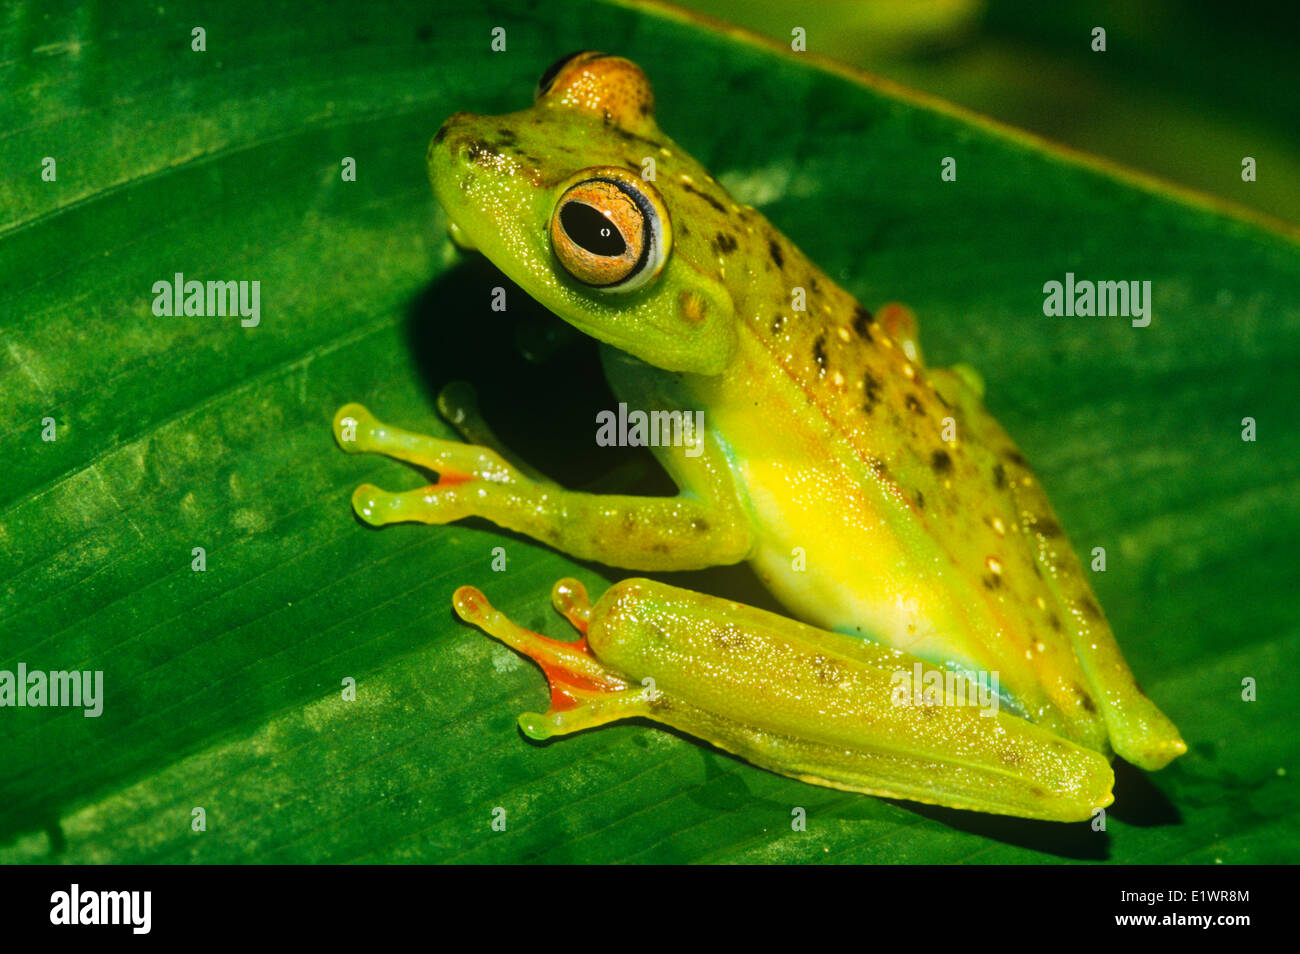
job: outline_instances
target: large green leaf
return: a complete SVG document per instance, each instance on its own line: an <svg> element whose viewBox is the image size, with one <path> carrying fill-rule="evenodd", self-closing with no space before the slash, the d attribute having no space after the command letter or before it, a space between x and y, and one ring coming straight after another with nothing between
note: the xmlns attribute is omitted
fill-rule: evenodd
<svg viewBox="0 0 1300 954"><path fill-rule="evenodd" d="M1295 858L1296 705L1287 680L1300 632L1288 609L1300 520L1300 447L1292 408L1300 385L1300 248L1296 236L1087 163L892 89L659 11L586 3L341 5L335 10L185 2L157 6L98 4L63 14L21 2L0 23L0 429L4 444L0 513L0 668L104 670L105 710L0 709L0 860L125 862L342 861L1279 861ZM661 125L868 304L902 298L917 309L930 362L971 361L987 378L990 405L1036 465L1079 549L1106 547L1109 566L1094 581L1135 672L1189 740L1190 753L1159 775L1121 771L1108 832L923 808L800 785L646 724L623 724L542 745L523 740L513 719L546 699L540 673L450 614L451 590L472 581L523 624L563 634L546 600L553 579L575 573L596 590L618 574L572 561L485 524L367 530L349 514L354 485L418 486L421 476L389 461L340 454L328 431L336 407L359 399L390 421L444 435L431 396L449 378L469 377L506 442L569 484L662 491L666 484L643 456L612 456L592 446L593 409L609 403L590 345L510 288L506 316L488 308L496 270L451 249L421 168L428 137L449 112L519 109L541 70L560 54L584 46L616 51L640 61L655 82ZM1041 285L1064 275L1153 282L1155 320L1145 329L1114 319L1044 318ZM174 275L261 281L262 320L154 317L151 285ZM675 581L757 603L765 599L745 568L676 575ZM940 181L941 157L957 157L958 180ZM507 29L507 53L489 50L494 26ZM1242 417L1258 420L1259 441L1241 440ZM807 809L808 831L791 831L792 807ZM355 156L357 181L340 181L340 161ZM194 26L206 28L207 52L190 50ZM206 548L207 572L192 571L192 548ZM490 570L496 546L506 548L508 572ZM1258 702L1241 701L1244 678L1257 680ZM206 809L207 831L190 830L194 807ZM57 181L42 180L44 156L57 159ZM357 679L356 702L341 699L343 678ZM57 441L42 441L43 418L57 421Z"/></svg>

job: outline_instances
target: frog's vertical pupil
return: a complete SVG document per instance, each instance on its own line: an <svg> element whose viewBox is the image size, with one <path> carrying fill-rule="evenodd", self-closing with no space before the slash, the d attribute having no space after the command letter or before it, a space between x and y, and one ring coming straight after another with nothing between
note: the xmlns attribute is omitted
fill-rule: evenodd
<svg viewBox="0 0 1300 954"><path fill-rule="evenodd" d="M615 257L622 255L626 250L626 243L617 229L611 227L609 220L595 208L582 202L570 201L561 209L560 220L565 232L575 244L596 255Z"/></svg>

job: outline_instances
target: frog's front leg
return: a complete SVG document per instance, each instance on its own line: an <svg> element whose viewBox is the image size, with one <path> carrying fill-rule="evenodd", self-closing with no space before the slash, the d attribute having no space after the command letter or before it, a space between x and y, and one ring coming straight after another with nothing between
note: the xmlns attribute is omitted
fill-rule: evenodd
<svg viewBox="0 0 1300 954"><path fill-rule="evenodd" d="M575 644L552 640L513 624L473 587L458 588L452 602L459 615L541 665L552 688L549 712L521 714L518 725L532 738L543 739L638 715L667 724L777 773L822 786L988 812L1062 821L1084 820L1111 802L1112 774L1106 758L1000 709L988 697L973 705L974 687L909 655L857 639L813 628L765 611L644 579L629 579L610 587L593 608L577 580L561 580L552 592L555 605L584 635ZM905 682L914 688L899 696Z"/></svg>
<svg viewBox="0 0 1300 954"><path fill-rule="evenodd" d="M524 471L493 448L428 437L383 424L358 403L341 407L334 419L335 440L348 453L380 453L438 473L438 483L404 493L390 493L370 485L359 486L353 496L353 508L364 521L376 526L399 522L443 524L475 515L537 539L575 557L628 568L651 570L693 569L739 562L750 553L750 532L729 492L728 476L717 469L701 497L654 498L623 495L599 495L568 490Z"/></svg>

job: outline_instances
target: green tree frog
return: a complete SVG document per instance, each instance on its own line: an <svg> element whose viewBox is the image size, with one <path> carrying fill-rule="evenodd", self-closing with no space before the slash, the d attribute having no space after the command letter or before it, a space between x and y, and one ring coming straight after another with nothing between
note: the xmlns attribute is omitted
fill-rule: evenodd
<svg viewBox="0 0 1300 954"><path fill-rule="evenodd" d="M529 109L499 117L456 112L434 134L426 158L432 186L460 244L475 248L558 317L601 342L602 367L618 400L649 415L702 411L705 428L690 442L662 442L653 451L681 491L670 498L571 492L540 475L501 448L462 390L444 390L439 408L469 443L430 438L386 425L355 403L338 410L333 428L344 451L381 453L438 473L438 483L402 494L359 486L353 509L371 525L482 517L579 558L643 572L685 570L747 561L792 618L642 578L613 584L593 606L576 580L561 580L552 594L555 605L583 634L575 643L552 640L516 626L467 585L452 596L456 613L539 663L552 686L550 711L520 716L522 731L538 740L636 716L666 723L769 770L814 784L971 810L1064 821L1087 819L1112 801L1111 753L1151 771L1186 751L1175 727L1138 687L1041 486L1014 443L983 407L983 383L969 367L927 368L909 308L892 303L870 312L814 265L758 211L737 201L656 124L652 89L642 69L625 58L581 51L547 70Z"/></svg>

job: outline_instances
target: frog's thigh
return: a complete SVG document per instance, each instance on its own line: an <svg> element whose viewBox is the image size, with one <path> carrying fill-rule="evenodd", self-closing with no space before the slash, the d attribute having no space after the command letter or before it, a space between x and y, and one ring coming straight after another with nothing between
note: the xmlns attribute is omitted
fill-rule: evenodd
<svg viewBox="0 0 1300 954"><path fill-rule="evenodd" d="M749 529L734 506L686 497L659 498L622 495L598 495L567 490L550 482L531 479L492 449L417 435L379 422L363 406L352 404L340 409L335 420L335 436L347 451L381 453L440 473L440 483L396 495L365 484L354 493L353 506L360 517L375 526L399 522L445 523L475 515L527 535L577 557L634 569L692 569L738 562L749 554Z"/></svg>
<svg viewBox="0 0 1300 954"><path fill-rule="evenodd" d="M664 723L775 772L818 785L981 811L1063 821L1082 820L1110 802L1113 777L1105 759L1011 715L965 708L945 691L943 704L904 707L893 700L898 673L924 664L886 649L812 628L754 608L643 579L629 579L612 586L593 609L578 581L562 579L553 592L553 603L585 636L575 644L552 640L513 624L472 587L461 587L452 599L458 615L540 664L551 685L551 707L546 713L523 713L518 722L528 736L541 739L640 715Z"/></svg>

